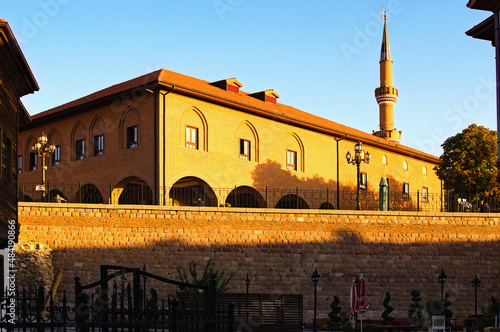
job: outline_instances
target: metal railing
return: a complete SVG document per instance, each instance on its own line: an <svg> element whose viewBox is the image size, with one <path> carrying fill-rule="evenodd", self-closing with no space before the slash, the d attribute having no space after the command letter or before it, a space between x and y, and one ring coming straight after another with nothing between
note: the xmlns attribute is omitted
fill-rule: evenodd
<svg viewBox="0 0 500 332"><path fill-rule="evenodd" d="M336 189L304 189L299 187L286 189L280 188L254 188L246 186L231 188L213 188L201 185L185 187L159 187L155 191L145 184L129 184L123 188L116 188L111 185L75 184L65 184L47 183L46 190L46 200L52 202L73 203L114 204L181 206L206 206L260 208L295 209L356 210L357 191L340 191L338 194ZM490 212L500 212L500 197L496 195L484 197L474 194L459 197L451 192L422 194L420 191L407 193L389 191L386 197L387 203L387 210L394 211L462 212L481 212L480 202L482 198L489 207ZM380 211L380 193L361 189L361 210ZM37 184L19 183L19 201L41 201L42 194L36 191Z"/></svg>

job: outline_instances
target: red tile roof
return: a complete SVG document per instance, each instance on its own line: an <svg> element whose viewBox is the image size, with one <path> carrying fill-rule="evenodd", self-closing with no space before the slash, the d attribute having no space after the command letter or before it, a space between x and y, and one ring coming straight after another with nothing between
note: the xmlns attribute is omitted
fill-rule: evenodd
<svg viewBox="0 0 500 332"><path fill-rule="evenodd" d="M394 151L432 162L438 163L439 159L434 156L361 131L311 114L283 104L268 103L252 97L248 93L241 91L237 93L227 91L211 85L210 82L167 70L161 69L139 77L114 85L73 101L32 116L35 123L49 116L79 108L80 106L106 98L118 97L122 93L126 93L133 89L148 89L153 90L159 86L174 86L176 91L195 94L199 96L218 100L224 103L232 104L247 111L254 111L260 115L296 125L338 136L347 136L352 141L360 140L367 144L378 146Z"/></svg>

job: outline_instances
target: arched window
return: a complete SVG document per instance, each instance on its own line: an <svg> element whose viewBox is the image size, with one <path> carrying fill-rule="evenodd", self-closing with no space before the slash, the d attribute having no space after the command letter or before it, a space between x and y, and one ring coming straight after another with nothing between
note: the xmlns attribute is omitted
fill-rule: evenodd
<svg viewBox="0 0 500 332"><path fill-rule="evenodd" d="M193 107L188 109L183 113L181 122L183 127L184 143L186 147L191 149L204 151L208 151L208 128L206 119L202 112L196 108Z"/></svg>
<svg viewBox="0 0 500 332"><path fill-rule="evenodd" d="M383 165L387 165L387 159L386 155L383 155L382 158L382 163Z"/></svg>
<svg viewBox="0 0 500 332"><path fill-rule="evenodd" d="M426 166L423 166L423 175L427 175L427 170Z"/></svg>
<svg viewBox="0 0 500 332"><path fill-rule="evenodd" d="M120 120L119 131L119 146L121 150L125 150L139 147L141 144L141 128L141 121L139 112L133 108L127 108L123 113ZM104 135L102 138L96 137L94 143L98 145L96 150L99 151L99 144L103 143L102 144L102 148L104 149ZM96 130L99 130L99 123L96 123ZM99 131L96 131L96 135L99 136Z"/></svg>
<svg viewBox="0 0 500 332"><path fill-rule="evenodd" d="M285 167L290 170L295 170L301 172L305 172L305 155L304 146L301 140L297 134L293 133L290 133L285 140L286 162Z"/></svg>
<svg viewBox="0 0 500 332"><path fill-rule="evenodd" d="M403 163L403 169L406 171L408 171L408 164L405 160Z"/></svg>
<svg viewBox="0 0 500 332"><path fill-rule="evenodd" d="M245 160L259 162L259 139L255 128L249 121L244 121L239 124L236 130L236 135L237 151L239 158Z"/></svg>

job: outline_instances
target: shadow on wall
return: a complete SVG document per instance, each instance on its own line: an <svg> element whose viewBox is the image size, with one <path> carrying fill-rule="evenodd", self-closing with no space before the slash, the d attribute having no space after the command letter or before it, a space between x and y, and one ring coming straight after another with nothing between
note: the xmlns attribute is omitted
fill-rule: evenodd
<svg viewBox="0 0 500 332"><path fill-rule="evenodd" d="M321 208L319 205L328 203L329 208L336 209L337 182L332 180L326 181L323 177L315 176L312 178L301 179L291 171L283 169L278 162L267 159L265 163L258 164L252 172L253 187L258 189L267 188L273 189L280 188L290 189L293 195L293 190L297 188L301 191L323 191L329 190L331 195L327 200L325 197L310 200L310 194L306 199L307 203L303 204L302 208ZM386 178L389 185L389 210L412 211L417 211L417 198L416 191L413 193L404 193L404 186L403 182L397 181L392 175ZM379 185L382 178L371 178L369 173L368 178L367 186L361 190L362 209L377 210L379 205L378 199ZM340 210L356 209L356 193L357 189L356 184L352 185L344 185L340 184ZM348 181L344 178L344 182L351 182L356 183L356 176ZM420 195L418 200L422 201ZM334 171L331 175L335 175Z"/></svg>
<svg viewBox="0 0 500 332"><path fill-rule="evenodd" d="M169 233L166 229L154 229L157 233L150 242L144 242L144 238L151 238L151 228L146 228L120 229L120 238L130 238L126 246L115 248L105 238L92 236L89 229L80 231L79 236L83 240L80 247L74 248L74 241L57 244L61 249L53 249L53 263L56 270L61 269L65 272L61 289L73 295L73 277L79 275L85 284L98 280L100 264L110 264L141 268L146 267L148 272L177 280L176 266L186 266L193 258L201 269L209 258L213 260L216 269L237 273L229 285L229 292L246 292L245 280L248 273L250 280L250 293L296 293L304 295L304 308L306 321L311 321L313 304L313 284L310 277L316 267L320 275L318 286L318 317L327 317L334 294L340 298L342 310L348 310L351 281L362 272L366 280L367 302L371 305L364 318L379 319L384 309L382 303L388 290L392 294L393 317L407 317L411 298L410 293L414 288L421 291L424 303L441 297L441 286L438 282L438 276L443 267L448 277L444 286L445 293L449 293L452 304L450 308L454 314L471 314L474 307L474 292L469 283L475 273L482 281L478 292L479 308L486 307L490 296L498 297L500 278L497 272L500 268L500 242L466 242L435 242L444 238L443 234L450 233L452 226L434 227L412 226L416 233L402 232L392 234L392 239L379 235L377 225L363 227L363 234L356 229L332 224L318 224L313 231L296 232L301 227L292 223L278 222L272 228L277 230L259 231L264 235L252 244L245 243L244 234L249 236L255 233L253 229L226 229L216 230L207 226L180 226L183 238L175 228L170 233L179 238L168 241L160 240L159 233ZM177 288L166 289L149 283L147 287L157 287L163 297L166 293L176 294ZM40 233L40 242L47 242L49 237ZM239 243L226 245L221 244L237 238ZM74 239L70 234L59 233L61 238ZM293 240L275 240L278 229L281 238ZM19 287L30 282L17 280ZM120 243L122 239L115 237L113 243ZM419 237L419 243L411 243L414 238ZM394 240L408 244L395 244Z"/></svg>

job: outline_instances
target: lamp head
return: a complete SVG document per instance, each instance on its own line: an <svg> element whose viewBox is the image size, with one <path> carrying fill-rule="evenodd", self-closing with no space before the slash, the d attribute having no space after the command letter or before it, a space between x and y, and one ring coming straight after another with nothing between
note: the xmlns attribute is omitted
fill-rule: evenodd
<svg viewBox="0 0 500 332"><path fill-rule="evenodd" d="M315 283L319 281L319 279L320 275L318 274L317 269L315 269L311 277L313 282L315 282Z"/></svg>

